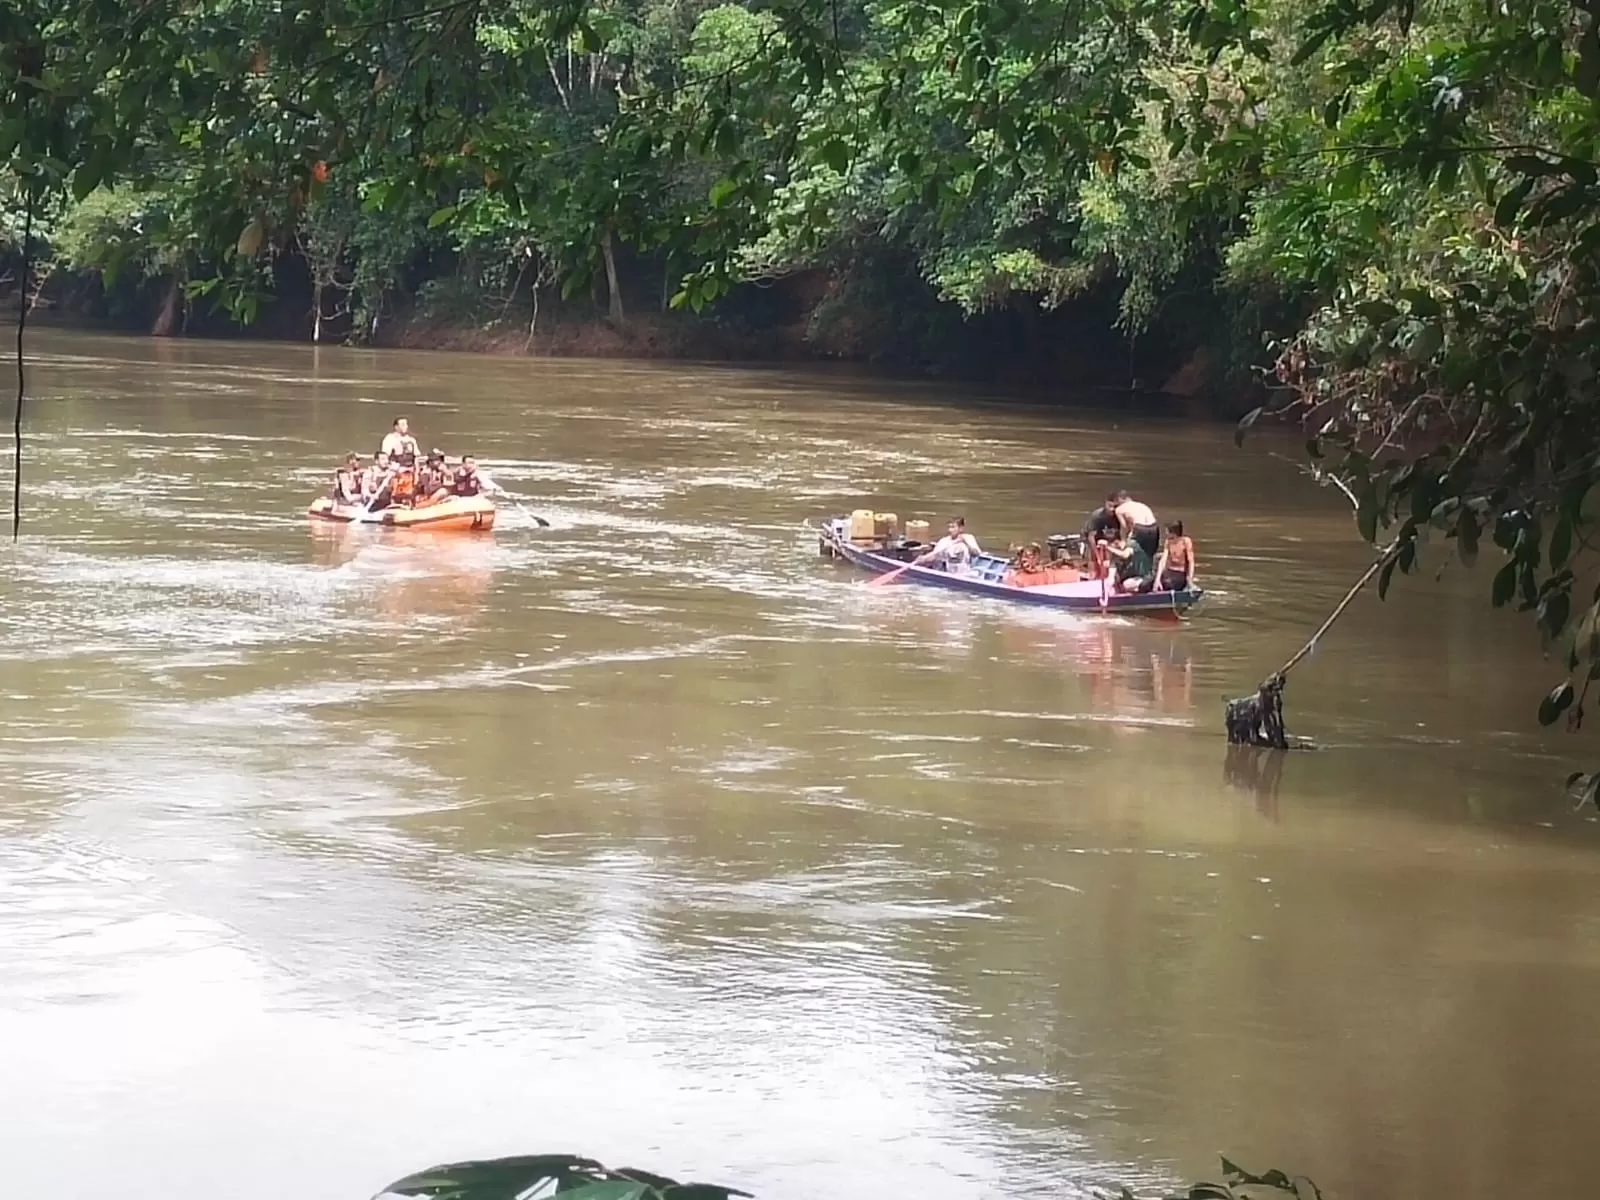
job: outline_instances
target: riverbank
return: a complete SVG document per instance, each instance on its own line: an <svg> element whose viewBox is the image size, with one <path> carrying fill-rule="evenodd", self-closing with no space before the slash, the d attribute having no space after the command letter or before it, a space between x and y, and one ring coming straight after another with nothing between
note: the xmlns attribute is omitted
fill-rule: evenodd
<svg viewBox="0 0 1600 1200"><path fill-rule="evenodd" d="M631 315L621 327L604 317L565 317L541 321L532 329L508 320L486 322L444 319L410 312L385 319L367 343L373 348L454 352L498 357L563 358L786 366L843 371L854 377L887 380L928 379L999 386L1030 403L1136 407L1141 414L1182 417L1202 421L1234 420L1255 403L1246 391L1231 391L1220 384L1213 354L1202 347L1173 369L1170 363L1155 363L1151 379L1116 374L1090 366L1076 372L1019 356L995 371L957 373L915 366L853 346L818 340L809 319L757 327L715 318L673 313ZM173 337L203 340L222 339L307 344L310 331L280 309L247 327L206 314L194 314L170 334L56 305L34 309L29 318L29 328ZM328 324L326 344L346 345L346 331Z"/></svg>
<svg viewBox="0 0 1600 1200"><path fill-rule="evenodd" d="M1147 336L1134 344L1116 326L1116 296L1090 293L1050 311L1022 304L968 316L920 286L863 297L846 280L816 271L762 288L747 284L701 314L666 309L660 298L630 294L620 319L591 297L534 296L526 287L495 299L445 280L403 294L357 339L370 346L508 356L830 366L878 379L922 379L1014 389L1042 402L1076 402L1086 394L1126 398L1198 419L1235 419L1259 401L1227 365L1239 357L1226 346L1207 345L1196 335L1166 342ZM317 302L293 263L280 265L270 297L247 326L205 300L184 301L170 281L152 280L107 291L98 276L59 271L53 274L29 320L41 326L166 336L347 344L355 334L348 302L322 304L324 319L316 322ZM15 306L15 289L0 300Z"/></svg>

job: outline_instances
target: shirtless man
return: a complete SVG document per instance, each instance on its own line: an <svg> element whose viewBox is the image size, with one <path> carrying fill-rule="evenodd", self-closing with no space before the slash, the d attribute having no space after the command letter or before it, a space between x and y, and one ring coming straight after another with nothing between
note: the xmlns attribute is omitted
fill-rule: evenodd
<svg viewBox="0 0 1600 1200"><path fill-rule="evenodd" d="M1136 541L1153 562L1159 552L1160 538L1160 529L1153 511L1148 505L1131 498L1125 490L1107 496L1107 507L1117 519L1123 539Z"/></svg>
<svg viewBox="0 0 1600 1200"><path fill-rule="evenodd" d="M403 466L412 466L420 450L417 440L410 434L408 420L403 417L396 419L391 432L384 437L381 447L381 452L388 455L396 464Z"/></svg>

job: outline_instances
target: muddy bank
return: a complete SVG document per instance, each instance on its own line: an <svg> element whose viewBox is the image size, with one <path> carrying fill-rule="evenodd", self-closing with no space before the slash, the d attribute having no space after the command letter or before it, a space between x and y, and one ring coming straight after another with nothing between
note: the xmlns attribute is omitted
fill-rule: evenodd
<svg viewBox="0 0 1600 1200"><path fill-rule="evenodd" d="M824 287L819 290L697 314L636 309L621 324L578 303L554 306L531 325L521 316L443 315L412 306L386 314L362 341L375 347L449 351L493 355L826 366L873 378L934 380L999 386L1030 402L1104 405L1202 420L1235 419L1256 403L1249 390L1226 378L1222 355L1207 346L1146 345L1136 355L1091 303L1053 314L1015 310L965 319L908 298L905 308L840 305ZM32 325L167 336L308 343L316 323L292 295L281 295L246 327L207 305L190 305L173 312L169 290L150 289L149 303L109 310L93 287L47 292L28 319ZM326 344L346 344L353 334L347 318L324 320L320 331Z"/></svg>

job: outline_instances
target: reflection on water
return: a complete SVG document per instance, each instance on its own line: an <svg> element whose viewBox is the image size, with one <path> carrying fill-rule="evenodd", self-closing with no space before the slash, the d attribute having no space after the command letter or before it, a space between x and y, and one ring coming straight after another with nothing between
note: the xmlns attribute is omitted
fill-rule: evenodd
<svg viewBox="0 0 1600 1200"><path fill-rule="evenodd" d="M38 369L31 528L0 580L0 1055L12 1086L0 1092L13 1186L28 1194L216 1195L365 1195L411 1167L479 1155L566 1148L790 1198L908 1189L927 1196L1044 1195L1211 1171L1214 1153L1307 1172L1346 1195L1562 1190L1600 1167L1583 1113L1600 1057L1588 1032L1600 990L1595 828L1559 795L1568 744L1528 725L1544 675L1464 577L1356 606L1293 681L1288 719L1326 748L1292 756L1223 747L1220 706L1288 655L1364 564L1343 510L1285 465L1231 451L1226 430L1056 414L955 405L953 396L752 372L50 336ZM996 545L1073 526L1110 483L1133 483L1195 533L1208 569L1208 605L1180 626L1022 610L904 587L876 588L817 556L802 521L868 503L911 517L960 511ZM339 452L370 443L403 411L431 444L472 451L552 523L509 509L489 539L309 525L303 509Z"/></svg>

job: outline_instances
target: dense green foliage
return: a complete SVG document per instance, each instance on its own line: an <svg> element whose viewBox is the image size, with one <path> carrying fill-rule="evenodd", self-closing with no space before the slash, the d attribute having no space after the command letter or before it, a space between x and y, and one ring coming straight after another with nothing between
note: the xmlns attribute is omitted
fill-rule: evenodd
<svg viewBox="0 0 1600 1200"><path fill-rule="evenodd" d="M535 310L540 292L604 295L611 322L629 320L624 277L658 276L662 301L700 313L741 283L824 271L833 289L813 318L846 325L901 310L934 315L1050 309L1092 289L1114 289L1122 329L1225 342L1236 362L1268 366L1266 411L1305 422L1309 455L1351 489L1360 533L1384 556L1380 587L1420 564L1430 536L1470 565L1487 541L1498 558L1491 598L1529 610L1577 680L1551 692L1540 718L1578 720L1600 664L1600 594L1574 599L1587 536L1586 500L1600 470L1597 416L1600 28L1590 7L1563 1L1205 0L762 0L713 6L700 0L334 0L274 5L255 0L19 0L0 9L0 147L10 184L0 232L14 245L30 214L60 265L162 294L167 325L198 301L251 317L297 264L322 316L349 314L348 336L369 334L392 300L414 294L441 312Z"/></svg>

